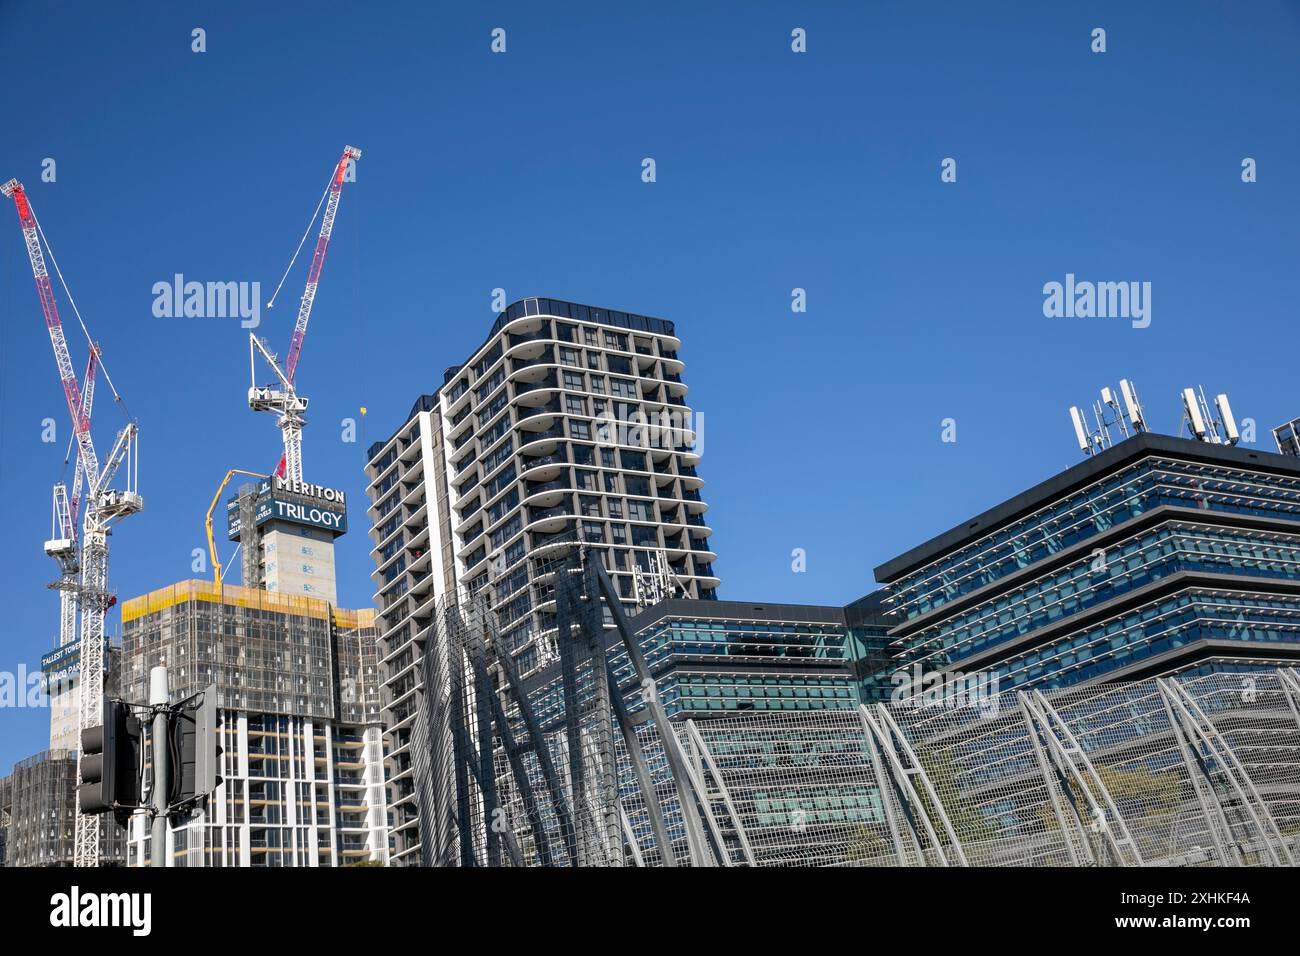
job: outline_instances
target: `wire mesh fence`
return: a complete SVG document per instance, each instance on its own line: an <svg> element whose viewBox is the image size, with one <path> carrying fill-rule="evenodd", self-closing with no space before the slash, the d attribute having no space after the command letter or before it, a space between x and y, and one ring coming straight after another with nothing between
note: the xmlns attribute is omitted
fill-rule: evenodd
<svg viewBox="0 0 1300 956"><path fill-rule="evenodd" d="M522 671L510 647L502 647L489 594L442 603L424 659L426 692L413 749L426 865L499 866L986 866L1293 865L1300 854L1300 674L1288 669L1167 678L1066 690L992 693L802 711L749 713L704 720L669 720L599 562L575 561L556 568L549 581L555 627L539 637L553 650L551 666ZM632 666L618 679L609 663L621 644Z"/></svg>

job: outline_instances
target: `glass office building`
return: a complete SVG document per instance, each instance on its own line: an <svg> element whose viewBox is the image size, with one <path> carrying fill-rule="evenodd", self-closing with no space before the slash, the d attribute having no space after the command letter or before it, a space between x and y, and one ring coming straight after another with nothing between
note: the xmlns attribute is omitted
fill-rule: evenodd
<svg viewBox="0 0 1300 956"><path fill-rule="evenodd" d="M856 707L861 700L860 685L851 657L852 646L843 608L708 600L666 599L631 619L628 626L638 639L667 715L672 719L702 719L752 712L825 710ZM546 725L564 714L558 663L524 681L540 720ZM625 651L612 630L607 634L608 657L633 712L644 706Z"/></svg>
<svg viewBox="0 0 1300 956"><path fill-rule="evenodd" d="M1290 456L1141 432L875 569L877 580L886 585L883 608L888 615L893 667L935 672L988 672L1001 690L1077 685L1162 675L1269 669L1300 659L1300 460Z"/></svg>

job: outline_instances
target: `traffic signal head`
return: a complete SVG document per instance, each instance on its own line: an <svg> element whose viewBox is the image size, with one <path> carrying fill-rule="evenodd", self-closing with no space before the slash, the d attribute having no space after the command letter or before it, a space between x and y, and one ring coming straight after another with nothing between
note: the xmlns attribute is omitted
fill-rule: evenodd
<svg viewBox="0 0 1300 956"><path fill-rule="evenodd" d="M139 806L141 789L140 776L141 725L124 702L106 699L101 726L83 730L78 797L81 812L87 814L101 814L117 810L129 811Z"/></svg>
<svg viewBox="0 0 1300 956"><path fill-rule="evenodd" d="M211 795L222 781L219 773L221 753L216 687L210 687L201 694L179 706L171 721L174 751L179 755L179 761L172 771L168 802L173 811L193 804Z"/></svg>

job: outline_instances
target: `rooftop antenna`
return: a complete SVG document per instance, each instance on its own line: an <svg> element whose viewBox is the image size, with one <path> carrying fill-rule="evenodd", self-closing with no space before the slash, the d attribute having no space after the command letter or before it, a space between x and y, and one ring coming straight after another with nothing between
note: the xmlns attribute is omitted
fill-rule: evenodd
<svg viewBox="0 0 1300 956"><path fill-rule="evenodd" d="M1147 431L1144 413L1137 395L1136 387L1128 379L1121 379L1119 385L1129 423L1135 433Z"/></svg>
<svg viewBox="0 0 1300 956"><path fill-rule="evenodd" d="M1094 455L1139 432L1147 430L1143 412L1137 397L1135 387L1126 379L1122 379L1118 393L1108 385L1100 390L1100 401L1095 401L1092 406L1093 424L1089 424L1086 413L1077 406L1071 406L1070 412L1078 446L1087 455Z"/></svg>
<svg viewBox="0 0 1300 956"><path fill-rule="evenodd" d="M1214 398L1213 411L1205 395L1203 387L1189 388L1182 389L1184 415L1179 430L1181 434L1184 427L1188 427L1195 439L1206 443L1236 445L1240 439L1240 434L1226 394L1220 393Z"/></svg>

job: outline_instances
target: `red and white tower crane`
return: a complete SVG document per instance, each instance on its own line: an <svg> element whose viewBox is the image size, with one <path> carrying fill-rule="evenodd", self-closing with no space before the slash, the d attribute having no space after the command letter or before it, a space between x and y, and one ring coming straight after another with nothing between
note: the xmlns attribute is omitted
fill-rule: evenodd
<svg viewBox="0 0 1300 956"><path fill-rule="evenodd" d="M43 235L23 187L15 178L0 186L0 195L14 200L67 404L80 463L87 483L81 550L81 582L78 592L81 609L81 639L79 651L80 725L83 730L98 726L103 721L104 627L107 609L115 602L107 587L108 537L115 523L141 510L144 502L138 493L138 427L131 421L119 431L111 452L101 467L90 432L89 411L77 382L46 266L42 245ZM101 817L81 814L78 796L74 858L75 866L98 866L101 844ZM113 489L112 482L125 463L125 489Z"/></svg>
<svg viewBox="0 0 1300 956"><path fill-rule="evenodd" d="M76 640L76 617L81 566L78 534L76 524L79 515L84 475L81 458L76 456L74 466L74 474L71 493L64 481L57 482L53 489L53 504L52 537L45 542L45 552L59 563L61 579L50 587L60 590L60 620L59 647L68 646ZM81 408L88 423L91 417L99 350L97 346L92 348L81 390Z"/></svg>
<svg viewBox="0 0 1300 956"><path fill-rule="evenodd" d="M250 369L253 379L248 395L249 407L256 411L275 412L279 417L276 423L282 432L284 451L277 473L291 481L302 481L302 429L309 400L297 394L294 384L294 378L314 301L346 174L350 164L360 159L361 150L346 145L335 169L323 200L325 210L286 362L282 368L265 343L250 332ZM260 386L256 384L255 353L260 353L275 374L277 381L269 385Z"/></svg>

